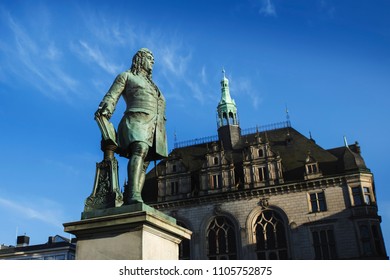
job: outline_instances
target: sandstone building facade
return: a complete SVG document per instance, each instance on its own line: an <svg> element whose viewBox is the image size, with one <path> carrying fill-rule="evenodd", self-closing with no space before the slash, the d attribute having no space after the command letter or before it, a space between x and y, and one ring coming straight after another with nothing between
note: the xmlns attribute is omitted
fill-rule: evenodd
<svg viewBox="0 0 390 280"><path fill-rule="evenodd" d="M181 259L388 259L380 226L381 218L378 214L373 176L363 159L358 143L329 149L321 148L313 139L304 136L294 129L289 121L249 130L241 130L237 115L237 107L229 92L229 82L224 74L221 84L221 99L217 107L218 136L181 143L176 143L168 158L160 162L147 176L143 197L155 208L175 217L180 225L193 231L192 240L181 243L180 252Z"/></svg>

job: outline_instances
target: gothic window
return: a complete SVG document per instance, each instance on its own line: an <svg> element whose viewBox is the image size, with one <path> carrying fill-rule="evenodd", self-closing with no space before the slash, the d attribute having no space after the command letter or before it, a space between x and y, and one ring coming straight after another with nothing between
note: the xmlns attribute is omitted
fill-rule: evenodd
<svg viewBox="0 0 390 280"><path fill-rule="evenodd" d="M324 192L323 191L321 192L311 193L309 194L310 206L310 212L318 212L325 211L327 210L325 196Z"/></svg>
<svg viewBox="0 0 390 280"><path fill-rule="evenodd" d="M263 149L260 148L258 151L258 155L260 158L264 157L264 153Z"/></svg>
<svg viewBox="0 0 390 280"><path fill-rule="evenodd" d="M211 189L218 189L222 188L222 175L220 174L213 174L215 175L211 175L210 180L211 180L210 185Z"/></svg>
<svg viewBox="0 0 390 280"><path fill-rule="evenodd" d="M214 157L214 165L218 165L219 164L219 160L218 157Z"/></svg>
<svg viewBox="0 0 390 280"><path fill-rule="evenodd" d="M222 216L218 216L213 219L209 226L207 230L207 255L210 260L228 260L237 259L236 235L234 226L232 222L229 218Z"/></svg>
<svg viewBox="0 0 390 280"><path fill-rule="evenodd" d="M190 240L188 239L183 239L179 245L179 260L190 260ZM177 225L187 229L189 228L183 223L179 221L177 221Z"/></svg>
<svg viewBox="0 0 390 280"><path fill-rule="evenodd" d="M320 228L316 229L312 229L313 246L314 248L315 255L315 259L325 260L332 259L337 259L336 248L333 229L327 228Z"/></svg>
<svg viewBox="0 0 390 280"><path fill-rule="evenodd" d="M283 221L279 214L278 215L275 211L267 210L261 213L257 219L255 224L256 242L256 251L258 259L287 259L288 257L287 242L284 222Z"/></svg>

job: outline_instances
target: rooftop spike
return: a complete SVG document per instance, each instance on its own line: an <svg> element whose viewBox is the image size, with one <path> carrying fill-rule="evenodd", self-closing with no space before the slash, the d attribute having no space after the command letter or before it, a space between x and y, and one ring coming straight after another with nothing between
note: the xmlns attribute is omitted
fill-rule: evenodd
<svg viewBox="0 0 390 280"><path fill-rule="evenodd" d="M347 147L349 147L347 142L347 138L348 137L344 136L344 143L345 147L349 148Z"/></svg>
<svg viewBox="0 0 390 280"><path fill-rule="evenodd" d="M285 108L286 116L287 121L290 121L290 118L288 108L286 104Z"/></svg>

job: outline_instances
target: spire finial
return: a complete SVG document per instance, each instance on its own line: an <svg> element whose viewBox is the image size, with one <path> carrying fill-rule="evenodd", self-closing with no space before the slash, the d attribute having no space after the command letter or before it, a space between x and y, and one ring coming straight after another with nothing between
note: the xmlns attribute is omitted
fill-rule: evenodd
<svg viewBox="0 0 390 280"><path fill-rule="evenodd" d="M223 78L226 78L225 74L225 70L224 67L222 68Z"/></svg>
<svg viewBox="0 0 390 280"><path fill-rule="evenodd" d="M286 118L289 123L290 119L289 112L287 105L285 106Z"/></svg>

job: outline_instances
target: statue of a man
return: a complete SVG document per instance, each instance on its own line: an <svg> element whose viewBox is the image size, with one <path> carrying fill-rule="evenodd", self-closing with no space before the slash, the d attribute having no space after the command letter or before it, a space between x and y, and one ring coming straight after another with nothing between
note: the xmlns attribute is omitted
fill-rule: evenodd
<svg viewBox="0 0 390 280"><path fill-rule="evenodd" d="M119 123L117 137L118 144L117 153L129 159L127 170L128 172L128 191L127 195L124 199L126 204L130 204L138 202L143 202L141 194L145 179L145 173L150 161L161 159L167 156L167 144L165 124L166 122L165 109L166 105L164 97L152 80L152 70L154 62L154 58L150 50L142 48L134 55L130 69L118 75L100 104L98 109L95 115L105 116L108 120L113 113L120 96L122 95L126 103L127 107L123 117Z"/></svg>

